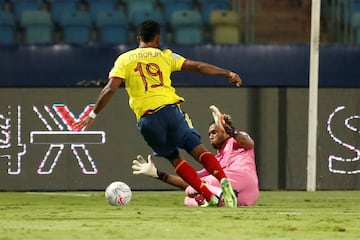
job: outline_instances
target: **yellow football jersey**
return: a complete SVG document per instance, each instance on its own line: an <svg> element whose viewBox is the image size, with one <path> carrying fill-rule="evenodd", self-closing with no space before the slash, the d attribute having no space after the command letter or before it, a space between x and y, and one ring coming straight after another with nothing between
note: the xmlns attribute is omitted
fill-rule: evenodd
<svg viewBox="0 0 360 240"><path fill-rule="evenodd" d="M116 60L113 67L109 73L109 77L118 77L124 79L126 90L129 96L129 103L130 107L135 113L137 120L148 110L153 110L163 105L176 103L185 100L175 93L175 89L171 85L171 81L170 76L172 72L181 70L181 68L186 58L174 53L168 49L162 50L155 48L138 48L121 54Z"/></svg>

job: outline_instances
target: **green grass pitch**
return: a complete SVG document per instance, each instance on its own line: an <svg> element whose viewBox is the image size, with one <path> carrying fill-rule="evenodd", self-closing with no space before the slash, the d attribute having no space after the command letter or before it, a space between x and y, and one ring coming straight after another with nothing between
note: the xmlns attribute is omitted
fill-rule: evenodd
<svg viewBox="0 0 360 240"><path fill-rule="evenodd" d="M97 240L110 239L226 239L331 239L360 239L360 191L319 191L315 192L295 191L262 191L257 205L252 207L241 207L236 209L224 208L210 208L188 207L183 206L184 193L180 191L134 191L131 202L125 207L113 207L106 202L103 192L0 192L0 240L21 239L77 239Z"/></svg>

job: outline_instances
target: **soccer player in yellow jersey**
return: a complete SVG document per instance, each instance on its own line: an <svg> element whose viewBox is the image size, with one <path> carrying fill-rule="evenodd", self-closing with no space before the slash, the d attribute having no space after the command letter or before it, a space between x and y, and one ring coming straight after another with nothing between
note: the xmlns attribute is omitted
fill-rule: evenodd
<svg viewBox="0 0 360 240"><path fill-rule="evenodd" d="M185 70L198 72L208 75L216 75L228 78L229 82L239 87L242 83L238 74L207 63L191 60L174 53L170 49L159 50L160 36L160 26L158 22L151 20L146 20L141 24L138 39L139 44L137 48L124 53L119 56L109 74L109 81L100 93L93 111L81 121L75 124L74 128L85 130L89 128L96 116L107 104L119 86L123 83L129 96L129 104L136 116L138 127L146 142L153 150L155 155L168 159L172 164L176 173L207 199L202 206L218 206L219 198L213 194L200 179L195 170L180 154L178 148L184 149L196 160L203 165L206 170L217 178L221 184L225 206L236 208L237 200L231 185L223 170L214 155L205 148L200 139L198 132L194 129L188 116L180 110L180 104L185 100L176 94L175 90L171 85L171 80L170 76L172 72Z"/></svg>

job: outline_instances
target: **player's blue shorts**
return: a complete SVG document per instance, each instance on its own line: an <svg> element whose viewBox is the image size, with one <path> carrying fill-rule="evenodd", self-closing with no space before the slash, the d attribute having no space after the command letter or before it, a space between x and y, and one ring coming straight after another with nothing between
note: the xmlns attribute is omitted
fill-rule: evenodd
<svg viewBox="0 0 360 240"><path fill-rule="evenodd" d="M177 104L170 104L153 113L143 115L138 123L138 127L145 140L154 151L154 155L167 158L178 155L178 148L183 149L189 153L197 146L201 143L200 136L195 128L193 128L191 121L186 113L182 112L180 108Z"/></svg>

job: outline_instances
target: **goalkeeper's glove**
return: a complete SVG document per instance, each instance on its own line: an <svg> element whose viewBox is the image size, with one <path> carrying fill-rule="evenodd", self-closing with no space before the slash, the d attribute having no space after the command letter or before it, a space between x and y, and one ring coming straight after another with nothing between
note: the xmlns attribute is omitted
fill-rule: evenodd
<svg viewBox="0 0 360 240"><path fill-rule="evenodd" d="M143 175L150 176L156 178L160 177L158 175L158 173L157 168L156 168L151 154L149 154L147 160L146 160L140 155L138 155L136 160L133 160L133 166L132 164L133 174L136 175Z"/></svg>
<svg viewBox="0 0 360 240"><path fill-rule="evenodd" d="M221 122L226 133L232 137L236 137L238 134L238 132L232 124L232 120L230 115L224 114L223 115L223 121Z"/></svg>
<svg viewBox="0 0 360 240"><path fill-rule="evenodd" d="M238 132L232 124L232 120L230 115L225 114L221 113L219 109L216 106L212 105L209 107L212 112L215 124L220 128L222 129L228 134L232 137L236 137L238 133Z"/></svg>

